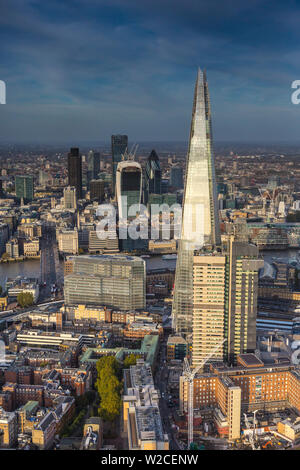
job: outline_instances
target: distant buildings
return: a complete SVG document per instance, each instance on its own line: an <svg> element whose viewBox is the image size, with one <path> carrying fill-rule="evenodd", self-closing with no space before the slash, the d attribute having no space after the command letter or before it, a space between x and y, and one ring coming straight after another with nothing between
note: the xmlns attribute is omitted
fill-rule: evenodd
<svg viewBox="0 0 300 470"><path fill-rule="evenodd" d="M79 247L78 240L78 231L79 230L76 229L72 230L60 230L57 235L58 245L59 252L67 254L78 254Z"/></svg>
<svg viewBox="0 0 300 470"><path fill-rule="evenodd" d="M15 187L16 197L21 200L22 199L26 202L31 201L33 200L34 194L34 189L33 176L25 175L17 175L15 178Z"/></svg>
<svg viewBox="0 0 300 470"><path fill-rule="evenodd" d="M102 239L99 238L96 230L91 230L90 232L89 230L88 250L90 254L109 254L118 253L119 251L119 241L116 235L112 238L106 237L108 238Z"/></svg>
<svg viewBox="0 0 300 470"><path fill-rule="evenodd" d="M100 171L100 154L99 152L95 152L91 150L91 151L88 152L88 159L87 180L87 185L89 189L90 187L90 182L98 178L98 175Z"/></svg>
<svg viewBox="0 0 300 470"><path fill-rule="evenodd" d="M183 189L183 168L179 166L175 165L171 167L170 176L170 186L175 189L179 190Z"/></svg>
<svg viewBox="0 0 300 470"><path fill-rule="evenodd" d="M7 255L11 258L19 258L20 255L19 244L18 240L15 238L11 238L6 244L6 251Z"/></svg>
<svg viewBox="0 0 300 470"><path fill-rule="evenodd" d="M126 219L131 206L135 205L136 207L134 211L129 215L134 218L139 211L142 200L142 192L143 182L141 165L137 162L130 160L125 160L118 163L116 178L116 193L118 204L119 220Z"/></svg>
<svg viewBox="0 0 300 470"><path fill-rule="evenodd" d="M8 278L6 282L6 288L9 298L17 299L18 294L23 293L31 293L33 297L33 302L36 303L38 299L39 295L39 284L37 279L33 278L23 278L19 276L15 278Z"/></svg>
<svg viewBox="0 0 300 470"><path fill-rule="evenodd" d="M76 188L76 194L78 199L82 199L82 158L79 152L79 148L71 148L68 154L68 185Z"/></svg>
<svg viewBox="0 0 300 470"><path fill-rule="evenodd" d="M116 189L115 187L116 183L116 175L118 163L122 161L122 156L126 151L128 148L128 136L126 135L112 135L111 137L111 141L112 163L112 194L114 197Z"/></svg>
<svg viewBox="0 0 300 470"><path fill-rule="evenodd" d="M105 183L103 180L97 179L92 179L89 186L90 190L90 200L92 201L103 202L105 193Z"/></svg>
<svg viewBox="0 0 300 470"><path fill-rule="evenodd" d="M68 186L64 188L63 197L64 208L67 209L76 209L77 207L76 189L77 188Z"/></svg>
<svg viewBox="0 0 300 470"><path fill-rule="evenodd" d="M161 181L162 175L161 168L158 156L154 149L152 150L146 162L145 172L144 191L144 203L148 203L149 195L152 194L161 194Z"/></svg>
<svg viewBox="0 0 300 470"><path fill-rule="evenodd" d="M72 274L65 276L64 285L65 301L67 305L76 305L84 303L86 305L105 305L128 310L133 309L140 309L145 307L146 284L145 263L142 259L130 256L114 255L86 256L75 257L70 260L73 264Z"/></svg>

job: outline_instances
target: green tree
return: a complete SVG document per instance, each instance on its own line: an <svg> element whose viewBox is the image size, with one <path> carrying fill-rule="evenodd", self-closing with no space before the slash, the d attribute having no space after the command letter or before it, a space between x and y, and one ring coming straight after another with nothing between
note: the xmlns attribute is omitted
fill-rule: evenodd
<svg viewBox="0 0 300 470"><path fill-rule="evenodd" d="M131 353L130 355L126 356L123 362L123 364L124 368L128 368L133 365L137 365L136 364L137 359L141 357L141 355L139 355Z"/></svg>
<svg viewBox="0 0 300 470"><path fill-rule="evenodd" d="M17 299L18 304L22 307L28 307L32 305L33 305L34 301L33 294L30 292L22 292L18 294Z"/></svg>
<svg viewBox="0 0 300 470"><path fill-rule="evenodd" d="M119 415L121 406L121 397L122 385L118 377L120 370L119 366L116 360L112 355L107 357L103 357L97 362L96 366L98 375L97 374L96 386L100 399L100 405L98 411L100 416L107 421L112 421Z"/></svg>

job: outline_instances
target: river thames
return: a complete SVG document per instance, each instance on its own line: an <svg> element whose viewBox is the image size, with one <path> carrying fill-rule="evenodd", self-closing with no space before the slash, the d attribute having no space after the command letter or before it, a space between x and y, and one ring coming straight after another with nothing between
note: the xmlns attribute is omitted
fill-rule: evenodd
<svg viewBox="0 0 300 470"><path fill-rule="evenodd" d="M31 277L40 279L40 260L27 260L22 262L2 263L0 265L0 284L4 287L7 278L14 278L18 276ZM284 251L266 251L261 253L266 261L270 262L278 260L283 261L294 260L299 256L299 260L300 262L300 257L298 254L299 249L292 249ZM176 260L168 260L162 259L162 256L153 256L150 258L145 258L147 269L174 269L176 265ZM63 270L63 261L60 261L60 270Z"/></svg>

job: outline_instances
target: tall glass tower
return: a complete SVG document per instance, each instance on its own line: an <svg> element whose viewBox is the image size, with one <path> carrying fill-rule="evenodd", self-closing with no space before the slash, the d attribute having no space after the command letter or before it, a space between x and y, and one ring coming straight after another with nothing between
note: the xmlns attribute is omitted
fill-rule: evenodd
<svg viewBox="0 0 300 470"><path fill-rule="evenodd" d="M183 212L181 234L181 238L179 242L174 291L173 312L173 325L177 333L188 339L192 332L193 312L193 257L194 251L199 249L206 245L212 246L221 245L219 226L213 151L212 147L211 114L208 87L205 73L199 69L195 87L194 98L186 172L183 205Z"/></svg>
<svg viewBox="0 0 300 470"><path fill-rule="evenodd" d="M161 194L161 178L162 174L160 165L159 158L155 150L152 150L147 160L145 170L145 179L144 203L148 203L149 194Z"/></svg>
<svg viewBox="0 0 300 470"><path fill-rule="evenodd" d="M116 190L116 175L117 171L118 163L122 161L122 155L125 154L125 153L128 148L128 136L126 135L112 135L111 138L112 163L112 194L114 197Z"/></svg>
<svg viewBox="0 0 300 470"><path fill-rule="evenodd" d="M78 199L82 199L82 158L79 152L79 148L71 148L68 154L68 182L69 186L72 186L76 188L76 194Z"/></svg>
<svg viewBox="0 0 300 470"><path fill-rule="evenodd" d="M91 180L96 179L98 178L98 174L100 171L100 154L99 152L95 152L91 149L88 153L88 163L87 176L87 180L88 188L89 188Z"/></svg>

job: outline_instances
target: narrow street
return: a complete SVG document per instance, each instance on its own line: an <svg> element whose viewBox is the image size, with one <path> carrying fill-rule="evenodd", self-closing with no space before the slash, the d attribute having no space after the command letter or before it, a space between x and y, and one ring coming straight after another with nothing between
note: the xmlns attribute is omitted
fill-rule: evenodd
<svg viewBox="0 0 300 470"><path fill-rule="evenodd" d="M170 448L172 450L179 450L180 448L178 444L174 435L174 430L170 421L169 416L172 412L167 403L167 398L168 392L167 388L168 380L168 369L166 359L166 339L164 339L160 346L160 357L159 361L154 378L155 386L159 389L161 397L159 407L160 405L160 411L163 424L164 432L168 434L169 438Z"/></svg>
<svg viewBox="0 0 300 470"><path fill-rule="evenodd" d="M41 252L40 265L41 275L40 273L41 284L46 283L46 286L41 289L39 302L40 301L50 300L51 296L51 285L55 283L60 285L62 281L61 277L59 273L59 262L58 251L55 236L55 231L51 228L46 230L41 239Z"/></svg>

